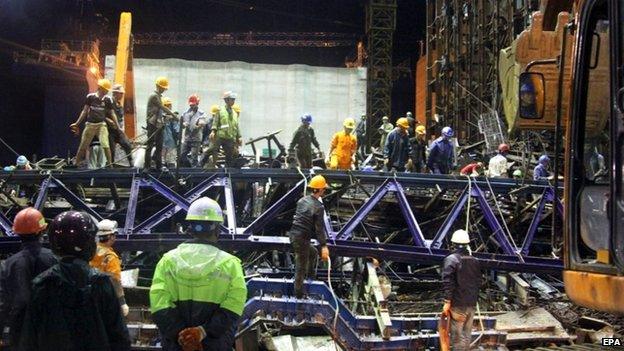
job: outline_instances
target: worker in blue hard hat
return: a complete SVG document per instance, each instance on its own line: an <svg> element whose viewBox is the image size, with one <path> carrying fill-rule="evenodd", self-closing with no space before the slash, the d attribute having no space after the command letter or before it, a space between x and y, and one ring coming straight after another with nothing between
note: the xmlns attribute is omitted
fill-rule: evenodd
<svg viewBox="0 0 624 351"><path fill-rule="evenodd" d="M289 150L296 150L296 154L299 165L299 167L306 169L312 168L312 144L320 153L320 146L313 129L311 125L313 118L311 114L304 114L301 118L301 125L296 131L290 144Z"/></svg>
<svg viewBox="0 0 624 351"><path fill-rule="evenodd" d="M551 176L547 168L550 162L550 158L546 155L544 153L538 160L538 164L534 169L533 179L536 180L547 179Z"/></svg>
<svg viewBox="0 0 624 351"><path fill-rule="evenodd" d="M15 169L18 170L32 170L32 168L29 161L28 160L24 155L20 155L17 159Z"/></svg>
<svg viewBox="0 0 624 351"><path fill-rule="evenodd" d="M232 350L238 320L242 313L247 296L247 290L240 260L235 256L219 249L216 245L224 218L222 209L216 201L207 197L203 197L194 201L189 207L186 218L188 225L187 231L193 239L164 254L156 266L150 290L150 301L152 316L161 333L163 350L181 350L185 351L210 350L221 351Z"/></svg>
<svg viewBox="0 0 624 351"><path fill-rule="evenodd" d="M523 116L525 118L538 118L536 103L536 99L535 90L533 84L528 82L521 85L520 92L520 101L519 105L520 111L520 116Z"/></svg>
<svg viewBox="0 0 624 351"><path fill-rule="evenodd" d="M472 256L469 249L470 237L467 231L460 229L452 233L451 242L454 252L444 259L442 271L442 277L444 296L443 314L451 317L451 336L452 350L468 351L470 347L474 314L478 299L482 278L480 262Z"/></svg>
<svg viewBox="0 0 624 351"><path fill-rule="evenodd" d="M451 140L454 134L452 128L447 126L442 129L442 135L431 144L427 165L431 172L435 174L449 174L453 168L454 162L454 147Z"/></svg>

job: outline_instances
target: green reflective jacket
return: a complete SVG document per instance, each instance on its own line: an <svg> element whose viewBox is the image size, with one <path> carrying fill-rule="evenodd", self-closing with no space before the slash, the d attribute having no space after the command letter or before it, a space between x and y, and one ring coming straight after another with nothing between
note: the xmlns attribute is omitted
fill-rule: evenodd
<svg viewBox="0 0 624 351"><path fill-rule="evenodd" d="M209 244L198 241L180 244L177 248L166 253L157 264L150 291L151 310L154 320L162 334L164 344L174 346L179 332L186 327L203 326L207 334L204 344L204 349L221 349L231 344L238 317L242 314L247 297L247 292L240 260L236 257Z"/></svg>
<svg viewBox="0 0 624 351"><path fill-rule="evenodd" d="M231 114L227 112L227 106L225 106L220 109L220 111L215 115L212 126L212 130L215 131L217 138L221 139L238 140L241 136L239 126L239 114L230 108Z"/></svg>

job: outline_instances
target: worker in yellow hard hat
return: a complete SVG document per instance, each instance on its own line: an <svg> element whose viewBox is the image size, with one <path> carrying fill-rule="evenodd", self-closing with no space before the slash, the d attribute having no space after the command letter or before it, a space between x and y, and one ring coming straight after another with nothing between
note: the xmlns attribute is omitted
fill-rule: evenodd
<svg viewBox="0 0 624 351"><path fill-rule="evenodd" d="M411 150L408 131L409 125L407 118L399 118L396 123L396 128L388 134L384 148L383 154L384 158L384 169L387 171L393 171L404 172Z"/></svg>
<svg viewBox="0 0 624 351"><path fill-rule="evenodd" d="M329 168L333 169L350 170L355 160L355 155L357 148L357 139L352 133L355 127L355 120L352 118L347 118L343 123L343 131L338 132L333 136L330 147L329 156Z"/></svg>
<svg viewBox="0 0 624 351"><path fill-rule="evenodd" d="M427 147L426 134L426 127L423 125L418 125L415 130L415 136L410 138L411 149L409 162L408 163L407 169L409 172L420 173L424 173L426 166L426 151Z"/></svg>
<svg viewBox="0 0 624 351"><path fill-rule="evenodd" d="M85 158L87 149L95 137L98 137L101 147L104 149L108 165L112 164L112 158L109 143L109 136L107 123L109 123L117 125L117 119L113 111L113 102L111 98L106 96L112 87L111 82L107 79L99 79L97 91L87 95L83 108L77 120L69 126L71 131L77 136L80 132L80 125L86 121L85 128L82 135L76 156L76 165L80 165Z"/></svg>
<svg viewBox="0 0 624 351"><path fill-rule="evenodd" d="M146 113L147 113L147 143L144 168L148 170L151 166L152 154L152 149L154 149L154 159L156 166L159 171L162 167L162 153L164 133L164 127L167 121L175 117L175 114L168 108L163 105L162 100L162 94L169 89L169 80L165 77L157 77L155 84L155 90L148 98Z"/></svg>
<svg viewBox="0 0 624 351"><path fill-rule="evenodd" d="M328 186L325 178L320 175L316 175L309 181L308 186L313 192L309 195L302 197L297 203L296 209L291 228L288 234L295 257L295 272L294 293L297 298L303 297L303 282L305 278L313 278L314 269L316 265L318 252L311 243L310 240L314 238L318 241L321 248L321 259L328 262L329 256L329 251L326 244L327 234L325 226L325 211L322 200Z"/></svg>
<svg viewBox="0 0 624 351"><path fill-rule="evenodd" d="M172 168L177 165L178 144L180 143L180 122L172 118L168 118L163 129L163 155L164 161L167 167ZM173 111L172 103L172 99L168 97L163 97L162 100L163 106ZM177 115L176 111L173 115Z"/></svg>
<svg viewBox="0 0 624 351"><path fill-rule="evenodd" d="M202 155L200 159L199 166L200 167L214 168L216 164L216 155L215 148L211 146L213 143L210 138L212 132L212 128L214 121L220 113L221 108L218 104L213 104L210 108L206 121L207 121L203 131L202 142ZM239 113L240 109L237 110L237 104L233 104L232 109L234 112Z"/></svg>

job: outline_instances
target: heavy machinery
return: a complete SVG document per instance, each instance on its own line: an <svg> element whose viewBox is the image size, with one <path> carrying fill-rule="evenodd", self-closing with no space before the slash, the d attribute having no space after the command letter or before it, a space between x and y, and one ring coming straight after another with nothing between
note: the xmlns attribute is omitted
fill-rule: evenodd
<svg viewBox="0 0 624 351"><path fill-rule="evenodd" d="M624 145L624 0L588 0L577 3L578 11L573 22L565 29L575 36L570 79L571 87L568 108L570 118L566 119L564 196L565 200L565 216L563 233L565 238L564 279L566 293L577 304L597 310L619 313L624 313L624 159L622 149ZM543 121L545 105L551 88L544 74L530 71L520 74L519 85L521 105L518 116L525 122ZM564 88L564 69L560 67L559 92ZM562 103L562 94L558 94L557 112L561 117Z"/></svg>

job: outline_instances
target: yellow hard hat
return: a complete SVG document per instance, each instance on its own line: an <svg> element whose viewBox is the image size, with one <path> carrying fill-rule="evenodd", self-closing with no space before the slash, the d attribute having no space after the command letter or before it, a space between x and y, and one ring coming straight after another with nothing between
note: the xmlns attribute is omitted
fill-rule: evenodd
<svg viewBox="0 0 624 351"><path fill-rule="evenodd" d="M156 79L156 85L164 89L169 89L169 83L167 78L162 76Z"/></svg>
<svg viewBox="0 0 624 351"><path fill-rule="evenodd" d="M110 81L110 80L104 78L98 80L98 87L102 89L107 91L107 92L111 89L112 85Z"/></svg>
<svg viewBox="0 0 624 351"><path fill-rule="evenodd" d="M408 129L409 127L409 122L407 118L403 117L404 118L399 118L396 123L396 125L401 127L405 129Z"/></svg>
<svg viewBox="0 0 624 351"><path fill-rule="evenodd" d="M355 127L355 120L352 118L348 118L344 120L343 126L350 129L354 129Z"/></svg>
<svg viewBox="0 0 624 351"><path fill-rule="evenodd" d="M426 133L426 127L424 125L420 125L416 127L416 133L421 135L425 135Z"/></svg>
<svg viewBox="0 0 624 351"><path fill-rule="evenodd" d="M240 105L236 104L234 104L233 103L232 108L236 113L240 113L241 111Z"/></svg>
<svg viewBox="0 0 624 351"><path fill-rule="evenodd" d="M168 97L163 97L161 100L163 105L167 107L171 107L172 105L172 100Z"/></svg>
<svg viewBox="0 0 624 351"><path fill-rule="evenodd" d="M321 175L317 175L312 178L308 184L308 187L312 189L322 189L329 188L327 184L326 179Z"/></svg>
<svg viewBox="0 0 624 351"><path fill-rule="evenodd" d="M220 107L219 106L215 104L216 105L212 105L210 109L211 114L216 114L220 111Z"/></svg>

